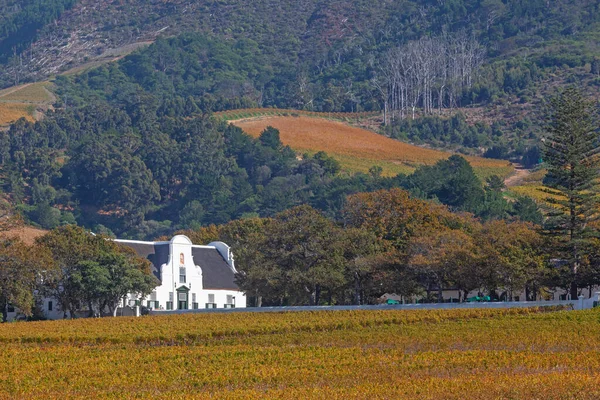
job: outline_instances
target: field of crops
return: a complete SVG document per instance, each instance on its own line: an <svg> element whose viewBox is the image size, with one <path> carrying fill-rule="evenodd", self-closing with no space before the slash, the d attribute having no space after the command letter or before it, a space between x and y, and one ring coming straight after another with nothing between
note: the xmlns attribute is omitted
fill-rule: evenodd
<svg viewBox="0 0 600 400"><path fill-rule="evenodd" d="M7 125L18 120L23 117L30 121L34 120L33 114L35 110L35 106L25 103L12 103L14 102L6 103L0 102L0 125Z"/></svg>
<svg viewBox="0 0 600 400"><path fill-rule="evenodd" d="M53 95L46 89L52 85L48 82L39 82L37 83L29 84L16 88L10 88L0 93L0 100L5 101L12 101L38 103L49 102L53 101Z"/></svg>
<svg viewBox="0 0 600 400"><path fill-rule="evenodd" d="M371 131L348 125L342 122L319 118L282 116L256 118L236 121L234 123L256 138L269 125L279 129L282 142L297 151L313 153L319 151L325 151L341 163L343 168L352 172L367 172L373 165L382 166L384 175L393 176L400 172L407 173L413 171L418 165L431 165L438 161L449 157L450 153L415 146L388 138ZM513 166L506 161L487 159L476 157L466 157L475 169L480 177L484 178L494 174L504 177L510 174L513 170Z"/></svg>
<svg viewBox="0 0 600 400"><path fill-rule="evenodd" d="M279 398L376 399L400 398L415 399L597 399L600 395L600 310L543 312L539 309L471 310L389 311L353 311L298 313L266 313L210 314L5 324L0 327L0 398L36 399L91 398L164 398L175 399L198 398L239 399Z"/></svg>
<svg viewBox="0 0 600 400"><path fill-rule="evenodd" d="M54 95L47 89L52 85L48 82L39 82L5 89L0 91L0 126L5 126L16 121L21 118L25 118L30 121L35 121L37 109L45 110L49 104L54 101Z"/></svg>

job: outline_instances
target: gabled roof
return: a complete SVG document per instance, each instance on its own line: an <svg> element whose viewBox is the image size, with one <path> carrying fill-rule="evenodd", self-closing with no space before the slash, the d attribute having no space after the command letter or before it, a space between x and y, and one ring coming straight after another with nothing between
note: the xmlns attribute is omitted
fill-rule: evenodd
<svg viewBox="0 0 600 400"><path fill-rule="evenodd" d="M192 254L195 265L197 265L202 269L203 275L203 285L204 289L219 290L239 290L238 286L235 283L235 275L233 270L217 250L216 248L204 247L192 247Z"/></svg>
<svg viewBox="0 0 600 400"><path fill-rule="evenodd" d="M170 245L167 243L162 243L127 241L121 241L117 240L117 242L131 248L141 257L148 259L152 264L152 273L162 282L161 271L161 266L169 261L169 257Z"/></svg>
<svg viewBox="0 0 600 400"><path fill-rule="evenodd" d="M202 271L203 281L203 288L206 290L229 290L238 291L239 289L235 282L235 274L233 269L227 262L216 248L212 246L192 246L192 255L194 264L200 267ZM130 247L141 257L148 259L152 264L152 273L162 282L160 271L163 264L169 263L170 242L146 242L123 240L115 240L121 244Z"/></svg>

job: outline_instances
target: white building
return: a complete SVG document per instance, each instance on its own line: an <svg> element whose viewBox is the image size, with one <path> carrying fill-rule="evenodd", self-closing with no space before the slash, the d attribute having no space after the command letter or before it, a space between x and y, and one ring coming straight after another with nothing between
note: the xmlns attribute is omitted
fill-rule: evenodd
<svg viewBox="0 0 600 400"><path fill-rule="evenodd" d="M239 289L235 282L235 270L234 258L229 246L221 242L213 242L206 246L194 245L188 237L179 235L166 242L150 242L123 240L115 241L133 249L138 255L151 261L153 273L161 283L147 298L143 299L141 305L135 302L140 300L131 296L127 301L128 306L142 305L151 309L162 310L189 310L207 308L241 308L246 307L246 296Z"/></svg>
<svg viewBox="0 0 600 400"><path fill-rule="evenodd" d="M159 242L152 242L115 239L115 241L133 249L138 255L149 260L152 264L152 272L161 283L147 298L141 300L133 296L128 296L121 306L125 308L143 306L156 310L188 310L208 308L246 308L246 296L239 289L235 282L236 272L233 255L229 246L221 242L213 242L206 246L194 245L188 237L179 234L169 241ZM44 298L41 303L42 311L47 319L63 319L65 315L54 298ZM9 307L8 320L13 320L19 317L18 309ZM79 316L86 316L88 312L82 311Z"/></svg>

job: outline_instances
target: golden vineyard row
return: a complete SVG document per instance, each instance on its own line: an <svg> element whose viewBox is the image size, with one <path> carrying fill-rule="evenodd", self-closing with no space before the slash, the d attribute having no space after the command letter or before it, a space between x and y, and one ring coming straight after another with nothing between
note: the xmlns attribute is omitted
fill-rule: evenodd
<svg viewBox="0 0 600 400"><path fill-rule="evenodd" d="M540 312L536 310L452 310L448 311L381 311L261 314L221 314L69 321L2 325L0 329L4 342L0 357L0 398L238 398L289 398L368 399L406 398L465 399L526 398L543 399L598 398L600 394L600 313L596 310L581 312Z"/></svg>

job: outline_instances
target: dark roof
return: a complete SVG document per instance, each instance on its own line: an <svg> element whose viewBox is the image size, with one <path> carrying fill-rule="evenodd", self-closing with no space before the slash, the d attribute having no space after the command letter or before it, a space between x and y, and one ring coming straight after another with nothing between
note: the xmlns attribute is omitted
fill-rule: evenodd
<svg viewBox="0 0 600 400"><path fill-rule="evenodd" d="M203 277L203 288L210 290L240 290L235 283L235 275L232 269L218 251L214 248L204 248L192 247L192 253L194 264L198 266L202 269ZM163 244L124 242L118 242L133 249L138 255L151 261L153 266L152 271L157 278L162 281L160 274L161 266L167 263L169 258L170 245L167 243Z"/></svg>
<svg viewBox="0 0 600 400"><path fill-rule="evenodd" d="M169 244L138 243L126 242L119 242L121 244L131 248L141 257L148 259L152 264L152 272L158 279L162 281L160 273L162 265L167 263L169 256Z"/></svg>
<svg viewBox="0 0 600 400"><path fill-rule="evenodd" d="M239 290L238 286L235 283L235 275L232 269L218 251L214 248L200 248L194 247L192 249L192 253L194 264L199 266L202 270L203 276L203 285L204 289L215 290Z"/></svg>

